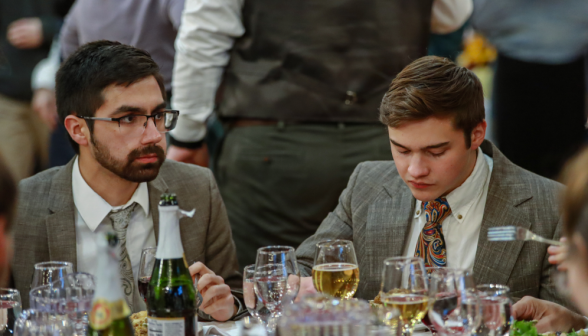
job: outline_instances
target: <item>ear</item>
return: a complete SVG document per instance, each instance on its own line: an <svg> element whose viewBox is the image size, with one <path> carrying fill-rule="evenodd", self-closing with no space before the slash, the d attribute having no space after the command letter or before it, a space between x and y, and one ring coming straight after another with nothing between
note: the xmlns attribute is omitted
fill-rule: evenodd
<svg viewBox="0 0 588 336"><path fill-rule="evenodd" d="M478 148L482 143L484 141L486 132L487 124L485 120L484 120L477 125L476 125L471 134L471 145L470 149L475 150L479 149Z"/></svg>
<svg viewBox="0 0 588 336"><path fill-rule="evenodd" d="M90 139L90 135L89 130L86 123L84 119L79 118L73 115L68 115L64 121L64 125L72 139L81 146L88 146Z"/></svg>

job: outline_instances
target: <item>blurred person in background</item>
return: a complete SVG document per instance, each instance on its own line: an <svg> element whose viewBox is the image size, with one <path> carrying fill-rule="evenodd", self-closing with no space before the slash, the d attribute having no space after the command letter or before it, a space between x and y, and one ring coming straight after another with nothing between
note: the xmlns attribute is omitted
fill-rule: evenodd
<svg viewBox="0 0 588 336"><path fill-rule="evenodd" d="M567 187L563 197L564 232L568 247L562 258L557 260L562 263L560 269L567 271L567 282L561 283L569 297L584 316L588 316L588 168L588 148L584 148L581 152L572 159L564 168L562 181ZM553 331L559 331L566 332L572 330L578 330L588 327L586 318L552 302L527 297L513 306L513 316L519 320L537 320L537 332L542 333Z"/></svg>
<svg viewBox="0 0 588 336"><path fill-rule="evenodd" d="M315 231L337 200L355 166L362 161L391 159L386 131L378 121L378 106L390 82L403 67L415 59L425 55L430 32L444 34L459 29L471 14L471 0L388 1L354 0L343 3L335 0L312 1L238 0L209 1L187 0L176 45L176 62L174 68L172 107L183 111L172 135L168 158L197 164L208 150L203 142L206 132L205 122L215 108L226 129L226 136L214 165L220 190L226 203L241 266L254 263L257 247L277 244L297 246ZM214 105L218 89L218 106Z"/></svg>
<svg viewBox="0 0 588 336"><path fill-rule="evenodd" d="M31 87L31 73L38 62L47 56L53 39L58 33L62 23L62 19L74 0L0 0L0 53L2 57L0 61L0 134L3 138L0 142L0 152L5 158L6 163L17 181L34 173L35 165L42 166L47 162L47 144L48 130L33 111L31 107L32 92Z"/></svg>
<svg viewBox="0 0 588 336"><path fill-rule="evenodd" d="M12 258L13 251L12 244L11 225L14 214L16 202L16 185L9 170L0 154L0 287L7 287L10 271L10 262Z"/></svg>
<svg viewBox="0 0 588 336"><path fill-rule="evenodd" d="M75 154L67 139L67 131L58 121L55 103L54 78L61 58L65 59L75 51L80 46L89 42L100 40L107 40L116 41L142 49L150 53L159 66L164 80L168 99L172 96L171 80L175 52L174 43L180 23L184 0L108 0L104 1L78 0L72 8L66 19L61 31L60 40L50 58L44 61L37 70L37 75L33 82L35 91L37 111L54 132L51 139L50 158L50 166L58 166L66 164Z"/></svg>
<svg viewBox="0 0 588 336"><path fill-rule="evenodd" d="M498 50L492 102L492 107L495 118L495 134L498 147L513 163L545 177L555 178L567 158L579 149L586 134L584 57L588 43L588 2L584 0L566 0L562 1L540 0L536 1L516 0L474 0L474 10L471 20L473 27L483 33Z"/></svg>

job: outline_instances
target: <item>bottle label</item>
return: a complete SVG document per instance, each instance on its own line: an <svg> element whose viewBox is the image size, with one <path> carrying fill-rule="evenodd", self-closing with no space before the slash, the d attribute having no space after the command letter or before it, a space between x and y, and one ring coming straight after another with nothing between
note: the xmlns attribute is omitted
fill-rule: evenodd
<svg viewBox="0 0 588 336"><path fill-rule="evenodd" d="M175 318L164 318L148 317L148 336L172 336L185 335L185 320L183 317Z"/></svg>
<svg viewBox="0 0 588 336"><path fill-rule="evenodd" d="M115 302L111 302L107 300L101 299L94 300L92 310L90 314L90 324L93 329L98 330L102 330L108 328L112 322L112 321L120 319L130 315L130 310L124 299L122 299Z"/></svg>

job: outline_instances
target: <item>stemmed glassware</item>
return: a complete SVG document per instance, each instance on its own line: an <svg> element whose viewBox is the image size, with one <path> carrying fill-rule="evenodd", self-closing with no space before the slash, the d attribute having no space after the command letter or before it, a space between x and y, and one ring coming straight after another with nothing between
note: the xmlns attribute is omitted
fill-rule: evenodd
<svg viewBox="0 0 588 336"><path fill-rule="evenodd" d="M22 304L19 291L15 289L0 288L0 335L6 335L13 334L14 330L14 325L16 320L21 313L22 308Z"/></svg>
<svg viewBox="0 0 588 336"><path fill-rule="evenodd" d="M300 277L294 248L287 246L269 246L258 249L256 261L254 280L254 288L256 293L262 300L264 304L270 312L273 319L277 319L281 314L283 305L292 303L298 293L300 285ZM271 324L267 328L268 334L273 335L276 327Z"/></svg>
<svg viewBox="0 0 588 336"><path fill-rule="evenodd" d="M55 261L51 261L45 262L38 263L34 265L34 270L32 282L30 288L32 289L40 286L52 284L54 282L59 280L63 281L68 274L73 273L73 264L69 262Z"/></svg>
<svg viewBox="0 0 588 336"><path fill-rule="evenodd" d="M421 321L427 311L429 302L427 276L422 258L400 257L385 259L382 277L382 284L380 294L381 301L386 309L399 311L399 323L401 324L404 336L411 336L413 332L415 324Z"/></svg>
<svg viewBox="0 0 588 336"><path fill-rule="evenodd" d="M330 240L317 243L312 274L313 283L315 288L318 292L338 298L348 299L354 296L359 284L359 269L353 243L347 240Z"/></svg>
<svg viewBox="0 0 588 336"><path fill-rule="evenodd" d="M512 318L511 314L512 302L509 295L510 288L504 285L492 284L485 284L477 286L483 317L480 333L486 333L491 332L497 335L509 335L512 323Z"/></svg>
<svg viewBox="0 0 588 336"><path fill-rule="evenodd" d="M256 319L261 323L267 328L268 324L271 319L271 313L265 305L262 299L256 294L254 286L255 280L255 264L245 266L243 274L243 293L245 304L251 316Z"/></svg>
<svg viewBox="0 0 588 336"><path fill-rule="evenodd" d="M157 248L153 247L148 247L142 250L142 252L139 266L138 277L138 289L141 296L146 303L148 285L150 281L155 263L155 257Z"/></svg>

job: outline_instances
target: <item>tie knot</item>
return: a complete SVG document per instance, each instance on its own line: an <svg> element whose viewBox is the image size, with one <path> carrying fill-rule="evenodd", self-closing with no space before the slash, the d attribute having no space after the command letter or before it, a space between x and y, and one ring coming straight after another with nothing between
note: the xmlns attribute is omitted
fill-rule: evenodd
<svg viewBox="0 0 588 336"><path fill-rule="evenodd" d="M137 204L135 201L130 206L124 209L117 211L111 211L108 215L112 222L113 227L116 231L121 229L125 231L129 224L131 216Z"/></svg>
<svg viewBox="0 0 588 336"><path fill-rule="evenodd" d="M440 197L433 201L425 202L424 205L424 209L427 222L440 224L451 212L451 209L447 200L445 197Z"/></svg>

